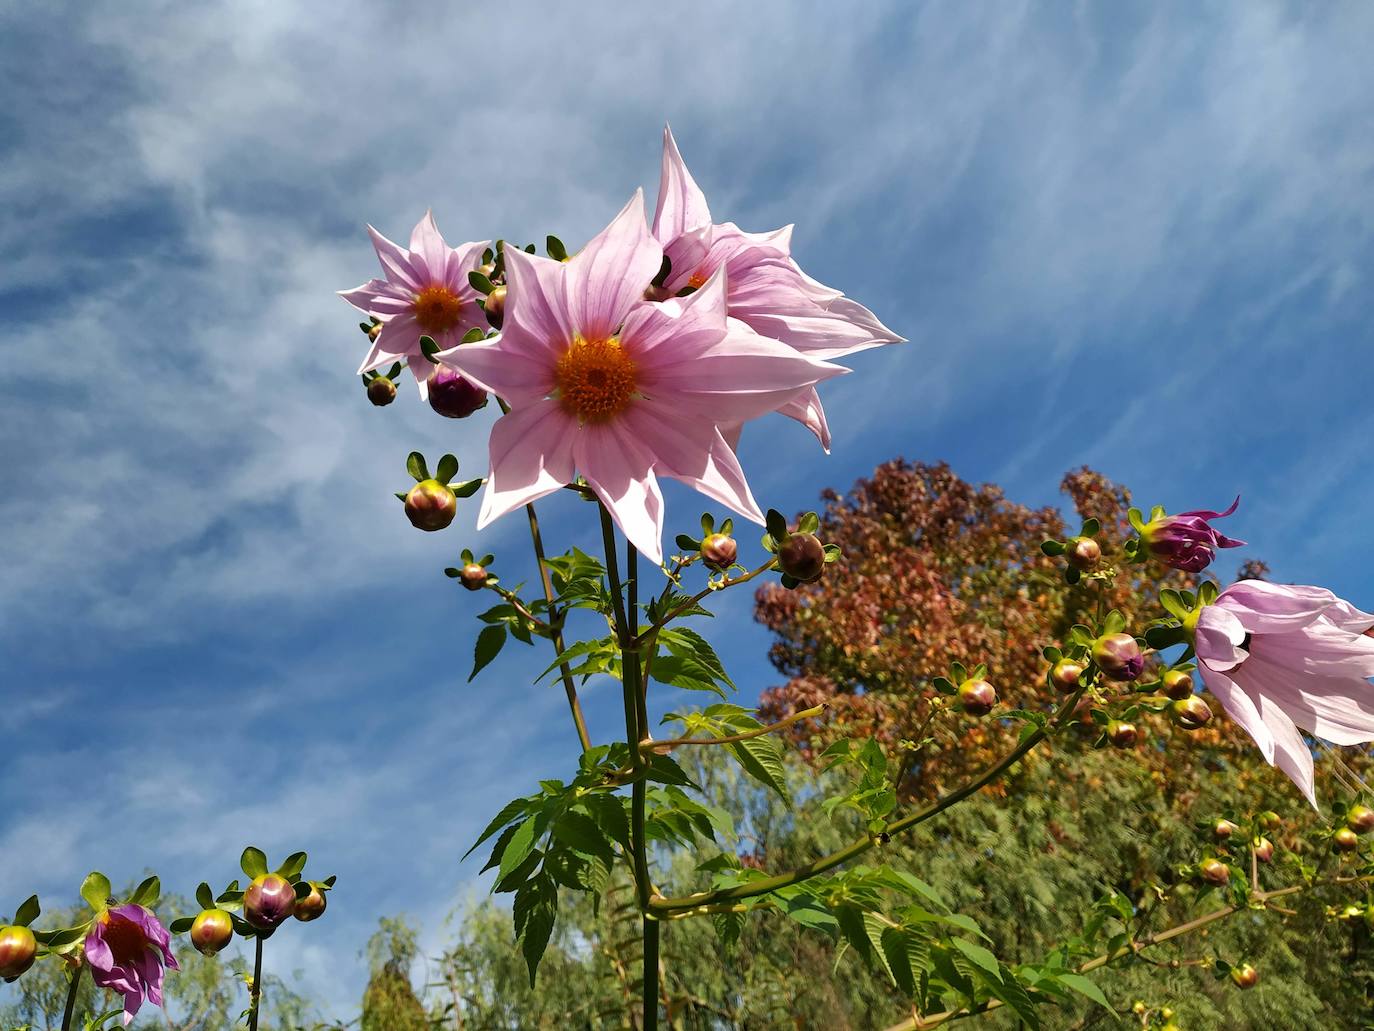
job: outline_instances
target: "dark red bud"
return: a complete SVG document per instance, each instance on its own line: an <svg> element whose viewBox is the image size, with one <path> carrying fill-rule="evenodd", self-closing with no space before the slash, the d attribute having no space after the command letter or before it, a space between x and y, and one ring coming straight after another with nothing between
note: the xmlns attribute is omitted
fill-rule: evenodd
<svg viewBox="0 0 1374 1031"><path fill-rule="evenodd" d="M19 977L31 967L35 959L37 951L37 941L31 929L25 926L6 926L0 929L0 979L11 981Z"/></svg>
<svg viewBox="0 0 1374 1031"><path fill-rule="evenodd" d="M394 401L397 394L396 384L389 377L380 376L368 382L366 386L366 393L369 400L374 406L382 407L388 405Z"/></svg>
<svg viewBox="0 0 1374 1031"><path fill-rule="evenodd" d="M1214 858L1204 859L1199 865L1198 872L1202 880L1209 884L1216 886L1224 886L1229 882L1230 870L1226 864Z"/></svg>
<svg viewBox="0 0 1374 1031"><path fill-rule="evenodd" d="M1139 646L1134 637L1124 633L1116 633L1102 636L1094 643L1092 657L1105 676L1114 681L1125 682L1135 680L1144 669L1144 659Z"/></svg>
<svg viewBox="0 0 1374 1031"><path fill-rule="evenodd" d="M738 548L737 543L734 539L726 535L718 533L714 533L707 536L702 542L700 548L700 555L707 566L718 571L724 571L734 564L737 557Z"/></svg>
<svg viewBox="0 0 1374 1031"><path fill-rule="evenodd" d="M1232 980L1239 988L1247 990L1255 987L1259 980L1258 972L1250 964L1246 963L1231 969L1230 975Z"/></svg>
<svg viewBox="0 0 1374 1031"><path fill-rule="evenodd" d="M1164 673L1161 679L1163 692L1168 697L1175 700L1186 699L1194 693L1194 681L1187 671L1171 669Z"/></svg>
<svg viewBox="0 0 1374 1031"><path fill-rule="evenodd" d="M256 929L267 931L273 930L293 914L295 907L295 888L286 878L274 873L268 873L255 878L244 893L243 902L243 918Z"/></svg>
<svg viewBox="0 0 1374 1031"><path fill-rule="evenodd" d="M1050 678L1053 685L1062 693L1070 693L1078 686L1079 680L1083 672L1083 666L1072 659L1062 658L1055 663L1050 672Z"/></svg>
<svg viewBox="0 0 1374 1031"><path fill-rule="evenodd" d="M801 582L812 582L819 579L824 569L825 552L822 543L813 533L790 533L778 546L777 556L779 569L784 573Z"/></svg>
<svg viewBox="0 0 1374 1031"><path fill-rule="evenodd" d="M494 329L502 329L507 295L507 287L503 285L497 285L485 298L483 305L487 320Z"/></svg>
<svg viewBox="0 0 1374 1031"><path fill-rule="evenodd" d="M457 506L456 496L448 486L432 478L417 483L408 493L405 499L405 512L412 525L421 530L434 531L443 529L451 524L456 514Z"/></svg>
<svg viewBox="0 0 1374 1031"><path fill-rule="evenodd" d="M1348 827L1342 827L1335 832L1332 838L1333 847L1338 851L1347 853L1355 851L1359 845L1358 835Z"/></svg>
<svg viewBox="0 0 1374 1031"><path fill-rule="evenodd" d="M997 695L993 686L985 680L967 680L958 687L958 698L962 709L970 715L981 717L991 712L996 705Z"/></svg>
<svg viewBox="0 0 1374 1031"><path fill-rule="evenodd" d="M1363 835L1374 829L1374 810L1362 804L1357 804L1350 807L1346 816L1346 825L1358 834Z"/></svg>
<svg viewBox="0 0 1374 1031"><path fill-rule="evenodd" d="M1180 729L1191 731L1199 729L1211 720L1212 714L1210 707L1198 696L1194 695L1187 698L1174 701L1169 708L1173 721Z"/></svg>
<svg viewBox="0 0 1374 1031"><path fill-rule="evenodd" d="M471 591L480 590L487 584L488 574L484 567L476 563L468 563L462 567L459 577L462 586Z"/></svg>
<svg viewBox="0 0 1374 1031"><path fill-rule="evenodd" d="M310 893L296 901L294 915L297 920L303 922L310 922L317 919L324 914L327 907L327 899L325 894L316 884L310 883Z"/></svg>
<svg viewBox="0 0 1374 1031"><path fill-rule="evenodd" d="M1258 862L1267 863L1271 862L1275 849L1273 843L1267 838L1263 837L1259 837L1252 844L1252 851Z"/></svg>
<svg viewBox="0 0 1374 1031"><path fill-rule="evenodd" d="M1068 563L1071 567L1084 572L1093 570L1099 564L1101 557L1101 549L1097 542L1091 538L1085 537L1080 537L1075 539L1066 554Z"/></svg>
<svg viewBox="0 0 1374 1031"><path fill-rule="evenodd" d="M193 922L190 932L190 939L194 947L203 955L212 956L216 954L229 944L233 936L233 925L229 913L219 909L207 909L198 914Z"/></svg>
<svg viewBox="0 0 1374 1031"><path fill-rule="evenodd" d="M1118 720L1113 720L1108 723L1106 730L1106 736L1112 745L1119 748L1129 748L1135 745L1139 736L1136 726L1129 722Z"/></svg>
<svg viewBox="0 0 1374 1031"><path fill-rule="evenodd" d="M488 400L486 392L453 369L440 364L430 376L427 382L428 401L432 410L445 417L459 419L468 417L485 406Z"/></svg>

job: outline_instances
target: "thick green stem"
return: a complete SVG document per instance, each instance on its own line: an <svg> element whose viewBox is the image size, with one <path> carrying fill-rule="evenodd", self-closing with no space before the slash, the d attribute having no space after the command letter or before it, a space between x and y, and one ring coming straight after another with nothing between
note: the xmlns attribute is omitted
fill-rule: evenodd
<svg viewBox="0 0 1374 1031"><path fill-rule="evenodd" d="M255 935L255 959L250 992L249 1022L248 1027L250 1031L257 1031L261 1006L262 988L263 938Z"/></svg>
<svg viewBox="0 0 1374 1031"><path fill-rule="evenodd" d="M76 967L73 973L66 1001L61 1027L62 1031L69 1031L71 1024L79 991L80 977L85 964Z"/></svg>
<svg viewBox="0 0 1374 1031"><path fill-rule="evenodd" d="M658 1024L659 991L660 937L660 923L646 913L643 919L643 1021L644 1031L656 1031Z"/></svg>

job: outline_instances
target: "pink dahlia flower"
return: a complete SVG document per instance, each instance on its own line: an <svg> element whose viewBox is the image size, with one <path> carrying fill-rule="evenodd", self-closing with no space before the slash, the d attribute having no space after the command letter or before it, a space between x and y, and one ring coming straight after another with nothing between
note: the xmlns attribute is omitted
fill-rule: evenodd
<svg viewBox="0 0 1374 1031"><path fill-rule="evenodd" d="M470 286L468 273L479 267L488 241L472 242L456 248L448 247L429 212L412 231L409 251L390 241L369 225L368 229L385 276L339 294L352 305L379 320L383 325L359 370L359 375L399 360L405 361L417 382L422 399L427 395L427 380L435 368L421 351L420 338L429 335L441 349L456 346L470 329L488 327L478 293Z"/></svg>
<svg viewBox="0 0 1374 1031"><path fill-rule="evenodd" d="M1199 510L1161 516L1152 520L1140 527L1140 538L1149 554L1167 566L1189 572L1199 572L1208 566L1214 558L1216 548L1229 548L1243 546L1245 542L1227 537L1211 527L1209 521L1229 516L1236 511L1239 501L1239 496L1226 511Z"/></svg>
<svg viewBox="0 0 1374 1031"><path fill-rule="evenodd" d="M885 327L867 308L807 276L790 256L791 225L767 234L746 233L733 223L713 224L707 201L683 162L670 129L665 128L659 197L652 228L672 266L662 290L669 295L701 286L721 267L727 270L727 312L765 337L779 340L816 359L832 359L903 339ZM828 451L831 439L823 408L814 386L787 398L776 410L805 424Z"/></svg>
<svg viewBox="0 0 1374 1031"><path fill-rule="evenodd" d="M734 453L719 427L737 425L776 409L784 400L845 369L806 356L726 318L726 269L721 269L688 297L655 303L642 300L662 262L662 250L645 226L642 192L638 192L608 227L565 263L510 249L505 253L508 294L502 337L442 351L438 359L505 400L512 410L494 425L490 440L490 471L478 524L479 529L513 509L559 489L580 472L629 540L655 563L661 562L662 500L656 474L677 478L751 520L764 521Z"/></svg>
<svg viewBox="0 0 1374 1031"><path fill-rule="evenodd" d="M119 992L124 998L124 1025L130 1024L145 999L158 1007L163 1004L162 990L164 969L177 970L178 965L171 951L169 934L152 912L140 905L126 904L105 910L95 919L84 943L85 956L94 982L99 987Z"/></svg>
<svg viewBox="0 0 1374 1031"><path fill-rule="evenodd" d="M1374 676L1374 639L1364 634L1374 625L1374 615L1363 613L1325 589L1248 580L1231 585L1197 615L1195 647L1203 680L1231 717L1252 736L1267 761L1284 771L1315 807L1312 753L1297 728L1339 746L1374 741L1374 686L1367 679Z"/></svg>

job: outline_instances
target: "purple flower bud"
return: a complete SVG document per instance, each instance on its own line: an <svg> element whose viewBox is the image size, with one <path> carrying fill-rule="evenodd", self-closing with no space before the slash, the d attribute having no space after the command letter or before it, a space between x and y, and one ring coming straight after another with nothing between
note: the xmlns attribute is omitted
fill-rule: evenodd
<svg viewBox="0 0 1374 1031"><path fill-rule="evenodd" d="M777 553L778 565L782 572L801 582L812 582L820 578L824 568L825 558L824 548L820 541L813 533L791 533L779 544Z"/></svg>
<svg viewBox="0 0 1374 1031"><path fill-rule="evenodd" d="M1073 568L1083 572L1091 571L1097 567L1101 558L1101 549L1099 544L1093 539L1089 537L1077 537L1071 544L1067 552L1067 562Z"/></svg>
<svg viewBox="0 0 1374 1031"><path fill-rule="evenodd" d="M293 915L296 903L294 886L283 876L273 873L259 875L252 881L243 896L243 911L245 920L254 927L264 931L271 931L288 918Z"/></svg>
<svg viewBox="0 0 1374 1031"><path fill-rule="evenodd" d="M310 893L296 901L294 913L295 919L302 922L310 922L317 919L324 914L327 907L327 899L325 894L313 881L310 885Z"/></svg>
<svg viewBox="0 0 1374 1031"><path fill-rule="evenodd" d="M191 943L202 955L213 956L229 944L233 936L233 924L228 912L216 908L204 910L194 919L190 932Z"/></svg>
<svg viewBox="0 0 1374 1031"><path fill-rule="evenodd" d="M1164 565L1187 572L1199 572L1208 566L1215 557L1215 549L1243 546L1244 542L1226 537L1211 527L1208 521L1229 516L1236 510L1239 501L1238 497L1226 511L1197 510L1156 518L1140 528L1140 538L1145 551Z"/></svg>
<svg viewBox="0 0 1374 1031"><path fill-rule="evenodd" d="M36 957L37 943L33 932L27 926L6 926L0 929L0 978L8 982L17 978L31 967Z"/></svg>
<svg viewBox="0 0 1374 1031"><path fill-rule="evenodd" d="M1094 643L1092 654L1093 660L1108 679L1121 682L1134 681L1144 669L1144 658L1139 646L1134 637L1124 633L1116 633L1102 636Z"/></svg>
<svg viewBox="0 0 1374 1031"><path fill-rule="evenodd" d="M366 384L366 393L369 400L374 406L382 407L391 404L395 399L397 392L396 384L388 376L379 376Z"/></svg>
<svg viewBox="0 0 1374 1031"><path fill-rule="evenodd" d="M700 552L703 561L710 568L719 571L725 570L734 564L737 556L738 546L735 540L727 535L719 533L714 533L707 536L701 543Z"/></svg>
<svg viewBox="0 0 1374 1031"><path fill-rule="evenodd" d="M456 496L448 486L434 479L427 479L416 484L407 494L405 500L405 512L412 525L421 530L430 531L441 530L451 524L456 514L457 504Z"/></svg>
<svg viewBox="0 0 1374 1031"><path fill-rule="evenodd" d="M958 699L963 710L970 715L979 717L984 716L992 711L997 701L997 695L993 686L985 680L967 680L958 687Z"/></svg>
<svg viewBox="0 0 1374 1031"><path fill-rule="evenodd" d="M490 325L497 330L502 328L508 288L504 285L497 285L486 297L483 302L483 306L486 317Z"/></svg>
<svg viewBox="0 0 1374 1031"><path fill-rule="evenodd" d="M1082 664L1071 659L1061 657L1052 668L1049 675L1052 685L1061 692L1067 694L1075 689L1083 672Z"/></svg>
<svg viewBox="0 0 1374 1031"><path fill-rule="evenodd" d="M1261 863L1267 863L1271 862L1275 849L1273 844L1268 838L1260 836L1252 844L1252 851L1257 861Z"/></svg>
<svg viewBox="0 0 1374 1031"><path fill-rule="evenodd" d="M470 591L477 591L485 587L488 579L488 573L484 567L476 563L468 563L461 568L459 575L459 579L463 587Z"/></svg>
<svg viewBox="0 0 1374 1031"><path fill-rule="evenodd" d="M455 370L444 365L439 365L428 379L428 398L431 408L437 413L445 417L459 419L468 417L486 405L488 401L486 392L468 380Z"/></svg>

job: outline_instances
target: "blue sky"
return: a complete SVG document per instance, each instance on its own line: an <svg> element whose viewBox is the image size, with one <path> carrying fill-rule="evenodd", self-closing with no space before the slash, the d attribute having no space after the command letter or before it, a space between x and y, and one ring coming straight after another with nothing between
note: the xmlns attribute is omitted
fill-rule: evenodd
<svg viewBox="0 0 1374 1031"><path fill-rule="evenodd" d="M527 685L546 655L516 650L469 686L474 601L440 574L465 545L497 551L506 580L523 578L523 523L511 517L477 536L474 500L443 535L412 532L395 503L407 450L457 452L468 475L482 472L490 416L445 422L404 391L395 406L373 410L352 375L365 347L352 313L333 293L375 274L364 222L400 240L429 206L449 240L559 236L574 246L602 227L638 185L654 191L665 120L719 217L758 231L795 221L794 253L809 273L865 302L911 343L855 357L855 373L824 389L836 446L826 458L802 429L777 419L745 435L742 456L760 501L793 512L893 456L950 461L965 478L1000 481L1018 501L1053 502L1063 471L1086 461L1170 509L1244 503L1230 526L1286 580L1321 584L1374 608L1368 553L1374 340L1368 305L1374 261L1374 69L1366 59L1374 9L1364 4L693 4L681 10L604 3L390 8L375 3L1 4L0 298L6 322L0 432L0 730L8 744L0 797L0 912L32 892L66 899L92 866L126 881L152 866L174 890L229 878L247 841L279 854L300 847L341 880L327 920L274 938L277 959L343 1015L362 993L361 948L378 915L406 911L439 942L446 914L473 890L476 865L457 860L488 815L539 777L566 774L575 758L561 690ZM775 680L744 592L711 630L749 700ZM545 506L552 541L594 545L586 507L565 500ZM615 734L619 693L600 683L585 697L596 738ZM683 490L669 493L670 532L691 528L703 506Z"/></svg>

